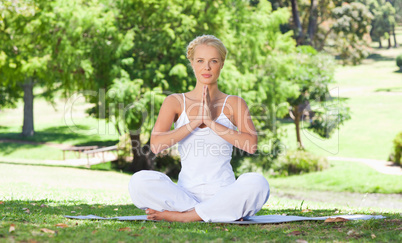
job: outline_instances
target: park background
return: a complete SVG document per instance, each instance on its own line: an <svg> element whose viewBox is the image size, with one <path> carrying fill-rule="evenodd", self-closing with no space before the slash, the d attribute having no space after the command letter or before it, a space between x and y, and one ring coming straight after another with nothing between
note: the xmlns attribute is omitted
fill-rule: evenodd
<svg viewBox="0 0 402 243"><path fill-rule="evenodd" d="M401 1L370 0L364 1L182 1L0 1L0 206L1 214L0 239L7 241L56 241L163 240L185 241L190 240L338 240L359 239L379 241L400 240L402 198L401 168L396 165L401 152L402 56L402 5ZM352 213L383 214L389 218L381 221L339 223L335 226L315 223L297 223L284 225L243 227L219 225L166 223L82 222L64 219L64 214L109 216L143 214L130 203L127 187L130 174L141 169L157 169L173 177L177 176L180 161L174 148L156 157L148 149L150 133L163 100L168 94L185 92L195 86L195 79L185 57L185 49L188 42L201 34L214 34L224 42L229 52L219 82L222 92L241 96L247 101L259 134L259 151L252 156L235 149L233 164L236 174L252 171L264 173L271 185L271 197L260 214L329 215ZM85 146L107 148L107 152L75 152L70 149ZM69 226L61 229L58 222Z"/></svg>

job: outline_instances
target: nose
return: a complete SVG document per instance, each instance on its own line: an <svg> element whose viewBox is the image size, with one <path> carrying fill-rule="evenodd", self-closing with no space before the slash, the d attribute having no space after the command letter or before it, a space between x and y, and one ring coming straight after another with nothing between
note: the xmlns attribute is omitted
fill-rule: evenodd
<svg viewBox="0 0 402 243"><path fill-rule="evenodd" d="M210 70L211 68L210 67L210 63L208 62L206 62L205 68L206 70Z"/></svg>

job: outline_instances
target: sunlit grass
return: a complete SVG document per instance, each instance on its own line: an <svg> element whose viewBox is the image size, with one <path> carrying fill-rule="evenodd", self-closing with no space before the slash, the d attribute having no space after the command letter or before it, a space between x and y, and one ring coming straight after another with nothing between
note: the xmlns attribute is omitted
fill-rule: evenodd
<svg viewBox="0 0 402 243"><path fill-rule="evenodd" d="M0 164L0 217L0 241L78 242L143 241L151 242L170 241L180 242L231 241L253 242L270 241L286 242L301 239L309 241L343 241L348 240L371 241L398 241L401 237L399 229L402 217L397 213L390 213L350 207L338 207L331 203L321 203L278 198L273 195L259 214L297 215L304 216L323 216L353 213L358 214L382 214L388 218L380 220L356 221L328 224L321 221L297 222L281 224L255 225L244 226L223 224L198 223L138 222L126 221L72 220L64 218L63 215L85 215L92 214L105 217L136 215L141 215L145 212L134 207L129 197L127 187L130 175L122 173L87 170L83 169L22 165ZM53 230L54 233L43 233L43 228ZM55 225L61 223L67 225L67 228L60 228ZM13 223L15 230L10 233L10 227ZM301 212L307 208L312 211Z"/></svg>
<svg viewBox="0 0 402 243"><path fill-rule="evenodd" d="M273 188L289 188L299 190L338 191L339 192L343 191L365 193L402 193L402 176L396 175L391 175L383 174L363 164L352 162L331 162L331 168L320 172L316 172L308 173L303 175L280 178L271 178L270 183Z"/></svg>

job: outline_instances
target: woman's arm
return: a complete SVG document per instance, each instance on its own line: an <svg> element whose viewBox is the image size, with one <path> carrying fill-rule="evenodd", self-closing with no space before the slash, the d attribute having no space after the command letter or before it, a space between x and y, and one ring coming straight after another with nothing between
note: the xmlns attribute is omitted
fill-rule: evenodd
<svg viewBox="0 0 402 243"><path fill-rule="evenodd" d="M150 138L151 147L151 151L156 154L172 146L183 139L188 135L196 128L201 125L203 119L196 119L185 125L177 129L170 131L170 129L174 121L174 119L180 107L182 106L177 94L173 94L166 97L162 105L156 122L151 134L151 140Z"/></svg>
<svg viewBox="0 0 402 243"><path fill-rule="evenodd" d="M211 120L206 121L205 124L213 130L217 134L224 139L236 147L245 151L253 155L257 151L258 143L258 139L256 130L254 125L247 105L245 101L240 97L236 96L232 96L227 99L226 106L230 109L234 119L234 123L237 127L238 131L233 130ZM229 100L230 98L230 103L229 105Z"/></svg>

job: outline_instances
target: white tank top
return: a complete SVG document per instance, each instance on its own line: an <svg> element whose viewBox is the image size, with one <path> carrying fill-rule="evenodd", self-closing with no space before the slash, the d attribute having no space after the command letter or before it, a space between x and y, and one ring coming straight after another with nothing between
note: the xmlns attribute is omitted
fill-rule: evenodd
<svg viewBox="0 0 402 243"><path fill-rule="evenodd" d="M230 162L232 158L233 145L222 138L208 127L202 128L198 127L178 143L178 150L180 154L182 168L179 177L178 184L194 194L204 194L209 192L213 194L221 187L227 186L235 181L235 177ZM220 114L215 122L234 130L238 129L223 113L224 107L229 94L225 100ZM183 111L174 125L176 129L190 122L186 112L185 96L183 93L184 106Z"/></svg>

